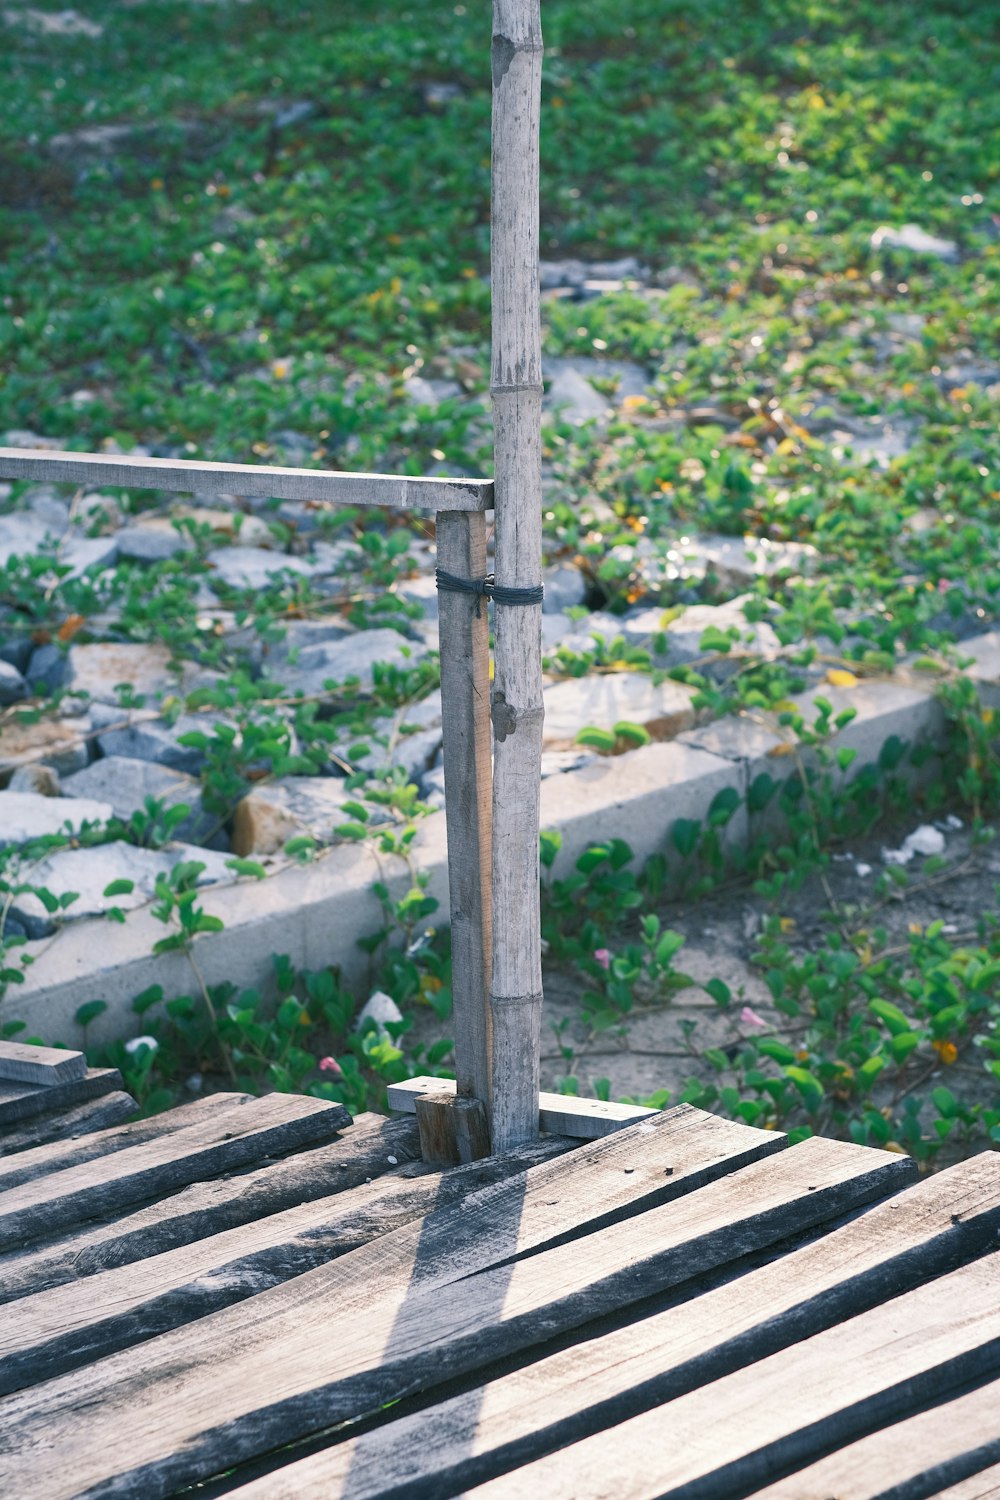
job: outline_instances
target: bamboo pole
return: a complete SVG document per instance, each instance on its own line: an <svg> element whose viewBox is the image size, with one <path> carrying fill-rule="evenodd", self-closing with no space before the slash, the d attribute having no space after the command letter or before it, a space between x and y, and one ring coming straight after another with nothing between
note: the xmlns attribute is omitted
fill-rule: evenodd
<svg viewBox="0 0 1000 1500"><path fill-rule="evenodd" d="M494 424L495 570L498 586L533 587L541 581L541 354L538 271L539 243L538 173L542 44L539 0L493 0L492 77L492 399ZM492 897L494 938L490 1003L492 1048L490 1112L492 1151L498 1152L537 1137L541 1005L542 1001L539 894L539 799L542 720L541 605L495 605L494 763Z"/></svg>

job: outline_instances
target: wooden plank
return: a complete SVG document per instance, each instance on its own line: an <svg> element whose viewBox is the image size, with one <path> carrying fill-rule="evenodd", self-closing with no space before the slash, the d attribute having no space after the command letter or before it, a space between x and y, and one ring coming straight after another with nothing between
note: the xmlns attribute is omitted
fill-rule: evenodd
<svg viewBox="0 0 1000 1500"><path fill-rule="evenodd" d="M71 1106L122 1088L122 1079L118 1069L88 1069L84 1077L77 1080L46 1085L18 1084L8 1081L0 1082L0 1150L3 1146L3 1127Z"/></svg>
<svg viewBox="0 0 1000 1500"><path fill-rule="evenodd" d="M55 482L89 486L107 485L205 495L233 493L243 496L321 501L352 506L377 506L405 510L483 511L492 507L493 484L486 479L428 478L117 455L0 448L0 478Z"/></svg>
<svg viewBox="0 0 1000 1500"><path fill-rule="evenodd" d="M43 1086L81 1080L88 1069L86 1059L82 1052L0 1040L0 1079Z"/></svg>
<svg viewBox="0 0 1000 1500"><path fill-rule="evenodd" d="M537 1175L557 1191L549 1164L468 1199L462 1209L445 1211L255 1298L0 1402L0 1449L11 1453L6 1472L16 1494L28 1475L50 1500L72 1493L157 1497L254 1456L367 1412L415 1389L437 1384L744 1255L884 1194L910 1176L912 1166L897 1155L811 1140L766 1162L759 1161L678 1201L603 1228L602 1232L503 1264L494 1263L474 1277L467 1272L477 1257L447 1247L484 1201L506 1197ZM516 1221L507 1220L508 1249L519 1242ZM335 1337L317 1337L336 1309ZM570 1167L588 1148L579 1148L554 1166Z"/></svg>
<svg viewBox="0 0 1000 1500"><path fill-rule="evenodd" d="M756 1363L467 1492L474 1500L512 1500L535 1494L561 1500L729 1500L783 1473L788 1475L832 1448L837 1448L947 1392L1000 1370L1000 1252L996 1252Z"/></svg>
<svg viewBox="0 0 1000 1500"><path fill-rule="evenodd" d="M166 1136L193 1123L228 1110L232 1111L251 1097L245 1094L221 1093L207 1096L149 1118L100 1130L96 1133L88 1128L89 1115L84 1114L82 1125L76 1123L82 1112L100 1108L113 1098L129 1100L129 1113L134 1113L138 1107L128 1095L114 1094L59 1116L58 1123L68 1126L55 1140L23 1150L16 1155L0 1158L0 1192L47 1173L64 1169L148 1140Z"/></svg>
<svg viewBox="0 0 1000 1500"><path fill-rule="evenodd" d="M493 0L492 56L491 290L492 310L491 398L493 415L495 495L495 566L497 585L533 589L542 581L542 482L541 424L542 380L539 286L539 136L542 48L539 0ZM539 1126L540 1029L542 998L539 890L539 820L543 701L540 603L494 605L494 681L492 701L494 732L492 895L494 941L490 992L491 1082L489 1103L494 1151L536 1136Z"/></svg>
<svg viewBox="0 0 1000 1500"><path fill-rule="evenodd" d="M84 1290L74 1284L23 1298L7 1308L0 1323L0 1395L28 1386L211 1313L321 1266L434 1210L457 1204L484 1186L507 1179L570 1149L570 1143L554 1139L531 1143L504 1157L493 1157L442 1173L422 1168L420 1176L405 1176L398 1169L375 1181L301 1205L149 1259L90 1277Z"/></svg>
<svg viewBox="0 0 1000 1500"><path fill-rule="evenodd" d="M626 1126L655 1115L657 1111L641 1106L543 1092L539 1096L539 1127L543 1131L584 1140L600 1139ZM455 1081L422 1076L389 1085L387 1092L390 1109L413 1114L416 1097L423 1093L456 1092Z"/></svg>
<svg viewBox="0 0 1000 1500"><path fill-rule="evenodd" d="M110 1267L130 1264L316 1198L352 1188L419 1157L416 1126L411 1119L388 1120L381 1116L361 1115L339 1140L225 1178L194 1183L141 1209L96 1225L76 1228L45 1244L0 1255L0 1303L99 1273Z"/></svg>
<svg viewBox="0 0 1000 1500"><path fill-rule="evenodd" d="M238 1120L229 1111L162 1137L156 1137L116 1153L42 1176L0 1195L0 1250L24 1244L65 1226L122 1210L130 1205L162 1195L185 1184L239 1168L272 1153L285 1153L329 1138L351 1122L344 1106L301 1096L274 1094L258 1099L249 1099L240 1108Z"/></svg>
<svg viewBox="0 0 1000 1500"><path fill-rule="evenodd" d="M492 731L490 718L489 619L486 601L465 594L440 590L438 597L444 761L452 954L453 1022L458 1093L487 1102L491 1077L487 1002L492 950L490 887L492 847ZM436 517L437 567L462 579L481 579L487 572L485 518L443 511Z"/></svg>
<svg viewBox="0 0 1000 1500"><path fill-rule="evenodd" d="M353 1500L419 1499L426 1494L453 1494L732 1372L916 1285L994 1244L1000 1221L1000 1153L986 1154L920 1183L781 1258L654 1315L556 1353L492 1381L281 1468L262 1482L239 1489L241 1500L324 1500L348 1492ZM816 1489L816 1499L869 1500L877 1491L842 1489L833 1471L821 1467L825 1486ZM773 1491L773 1500L808 1500L800 1476Z"/></svg>
<svg viewBox="0 0 1000 1500"><path fill-rule="evenodd" d="M139 1105L133 1097L123 1091L114 1091L99 1098L56 1113L38 1116L20 1126L6 1128L0 1136L0 1162L13 1159L15 1154L22 1155L48 1144L71 1139L94 1132L99 1132L122 1124L138 1111Z"/></svg>
<svg viewBox="0 0 1000 1500"><path fill-rule="evenodd" d="M1000 1493L1000 1386L992 1381L978 1389L876 1431L780 1481L756 1492L749 1500L825 1500L833 1494L841 1500L919 1500L930 1495L981 1497Z"/></svg>

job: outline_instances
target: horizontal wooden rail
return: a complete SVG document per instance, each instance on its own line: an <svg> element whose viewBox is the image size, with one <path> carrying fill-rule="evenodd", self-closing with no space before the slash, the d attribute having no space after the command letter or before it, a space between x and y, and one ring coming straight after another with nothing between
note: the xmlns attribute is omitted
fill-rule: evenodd
<svg viewBox="0 0 1000 1500"><path fill-rule="evenodd" d="M403 510L440 510L481 512L493 507L493 484L490 480L397 476L130 456L0 448L0 478L92 485L109 485L205 495L227 493L268 498L322 501L352 506L379 506Z"/></svg>
<svg viewBox="0 0 1000 1500"><path fill-rule="evenodd" d="M659 1112L646 1107L542 1092L539 1097L539 1127L542 1131L582 1139L598 1139ZM454 1094L456 1086L453 1080L423 1076L389 1085L387 1095L390 1109L399 1113L416 1113L416 1099L421 1096L437 1094Z"/></svg>

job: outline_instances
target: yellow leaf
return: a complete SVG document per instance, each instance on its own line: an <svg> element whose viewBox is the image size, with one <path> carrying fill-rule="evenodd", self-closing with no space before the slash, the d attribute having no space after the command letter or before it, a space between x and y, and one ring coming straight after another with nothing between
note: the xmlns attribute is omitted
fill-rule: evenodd
<svg viewBox="0 0 1000 1500"><path fill-rule="evenodd" d="M833 686L845 688L853 687L858 685L859 680L855 674L848 670L842 669L831 669L827 671L825 680Z"/></svg>
<svg viewBox="0 0 1000 1500"><path fill-rule="evenodd" d="M774 758L791 755L794 750L794 746L790 743L784 742L774 746L767 752L768 756Z"/></svg>
<svg viewBox="0 0 1000 1500"><path fill-rule="evenodd" d="M639 409L647 405L647 398L643 395L632 394L625 397L622 403L622 408L627 411L631 411Z"/></svg>
<svg viewBox="0 0 1000 1500"><path fill-rule="evenodd" d="M780 930L783 934L787 934L793 931L796 926L796 922L794 918L785 916L779 919Z"/></svg>

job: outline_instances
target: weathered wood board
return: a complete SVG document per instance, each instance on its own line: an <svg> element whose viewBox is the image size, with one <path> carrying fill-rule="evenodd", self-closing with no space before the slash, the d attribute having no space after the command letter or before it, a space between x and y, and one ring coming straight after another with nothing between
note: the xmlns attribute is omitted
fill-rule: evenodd
<svg viewBox="0 0 1000 1500"><path fill-rule="evenodd" d="M0 1040L0 1080L45 1086L78 1081L86 1075L87 1063L84 1054L80 1052Z"/></svg>
<svg viewBox="0 0 1000 1500"><path fill-rule="evenodd" d="M39 1115L19 1125L3 1127L0 1136L0 1163L5 1163L38 1147L87 1135L93 1132L101 1132L123 1123L138 1112L139 1105L131 1095L121 1090L114 1090L97 1098L58 1112Z"/></svg>
<svg viewBox="0 0 1000 1500"><path fill-rule="evenodd" d="M147 1119L77 1135L69 1133L54 1141L25 1149L16 1155L0 1157L0 1192L47 1173L65 1169L146 1141L163 1137L197 1121L237 1107L238 1103L251 1097L245 1094L219 1093L204 1097ZM102 1100L66 1112L60 1118L71 1123L79 1109L94 1109L106 1101ZM132 1100L132 1112L137 1107Z"/></svg>
<svg viewBox="0 0 1000 1500"><path fill-rule="evenodd" d="M593 1099L582 1100L574 1097L545 1092L539 1094L539 1129L577 1139L598 1139L652 1115L655 1111L646 1107ZM415 1112L417 1098L425 1093L455 1092L455 1081L421 1077L390 1085L387 1092L390 1108L403 1112Z"/></svg>
<svg viewBox="0 0 1000 1500"><path fill-rule="evenodd" d="M509 1178L565 1151L569 1143L552 1138L446 1173L425 1171L421 1176L402 1181L398 1170L349 1192L315 1200L130 1265L92 1275L83 1298L75 1283L18 1299L0 1319L0 1394L5 1394L162 1333L299 1276L437 1209L459 1203L483 1186Z"/></svg>
<svg viewBox="0 0 1000 1500"><path fill-rule="evenodd" d="M273 1153L282 1153L329 1138L351 1122L344 1106L301 1096L274 1094L258 1099L250 1099L240 1108L238 1120L227 1112L112 1154L36 1178L0 1195L0 1248L10 1248L51 1233L60 1227L120 1210L131 1204L159 1196L185 1184L238 1168Z"/></svg>
<svg viewBox="0 0 1000 1500"><path fill-rule="evenodd" d="M0 1254L0 1303L144 1259L336 1191L347 1191L400 1165L403 1171L419 1170L416 1122L368 1114L360 1116L341 1139L216 1179L196 1182L150 1204L95 1225L74 1226L29 1247Z"/></svg>
<svg viewBox="0 0 1000 1500"><path fill-rule="evenodd" d="M967 1493L972 1498L1000 1492L1000 1383L992 1381L978 1389L872 1433L784 1479L756 1492L749 1500L825 1500L833 1494L840 1500L881 1500L891 1494L895 1500L915 1500L930 1495ZM964 1480L971 1486L966 1493Z"/></svg>
<svg viewBox="0 0 1000 1500"><path fill-rule="evenodd" d="M205 495L232 493L245 496L322 501L352 506L379 506L400 509L480 511L492 506L493 488L491 480L427 478L131 456L0 448L0 478L88 485L109 485Z"/></svg>
<svg viewBox="0 0 1000 1500"><path fill-rule="evenodd" d="M468 1198L474 1242L449 1256L448 1245L466 1219L466 1210L446 1211L240 1305L0 1402L0 1446L10 1451L5 1474L15 1489L29 1471L53 1499L91 1487L95 1494L155 1496L343 1419L377 1409L387 1400L470 1369L784 1238L890 1192L910 1178L912 1165L893 1154L811 1140L768 1161L759 1160L680 1199L609 1226L601 1214L602 1232L509 1262L516 1235L507 1230L508 1257L496 1263L505 1246L495 1238L487 1245L488 1268L475 1277L477 1200L510 1199L519 1180ZM626 1133L530 1172L552 1191L553 1164L572 1172L576 1159L618 1147ZM337 1338L325 1342L315 1334L332 1307L337 1309ZM77 1420L82 1405L89 1409L86 1425ZM445 1225L444 1238L427 1231Z"/></svg>
<svg viewBox="0 0 1000 1500"><path fill-rule="evenodd" d="M349 1494L352 1500L415 1500L460 1490L764 1358L948 1269L954 1262L990 1249L1000 1228L1000 1154L989 1153L912 1187L792 1253L678 1305L520 1368L512 1373L302 1459L238 1491L242 1500L319 1500ZM814 1500L873 1500L881 1489L845 1489L834 1459L820 1465ZM992 1412L980 1423L981 1402L970 1401L966 1435L1000 1430L1000 1391L994 1391ZM806 1500L808 1471L767 1493L768 1500ZM931 1424L924 1446L912 1445L916 1472L923 1471L935 1449L937 1428ZM859 1458L856 1469L859 1482L877 1470ZM888 1482L891 1465L878 1470Z"/></svg>
<svg viewBox="0 0 1000 1500"><path fill-rule="evenodd" d="M727 1500L850 1441L967 1382L1000 1371L1000 1252L994 1252L833 1328L649 1411L467 1492L477 1500L520 1500L524 1495L544 1495L550 1500Z"/></svg>
<svg viewBox="0 0 1000 1500"><path fill-rule="evenodd" d="M0 1082L0 1127L22 1121L92 1099L113 1091L121 1091L124 1085L118 1069L88 1069L83 1078L44 1085L34 1084L18 1084L8 1080ZM0 1154L4 1153L3 1139L0 1135Z"/></svg>

